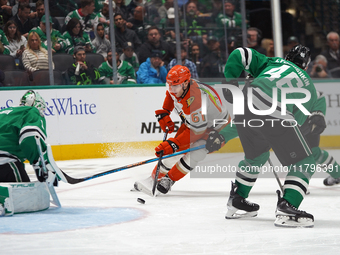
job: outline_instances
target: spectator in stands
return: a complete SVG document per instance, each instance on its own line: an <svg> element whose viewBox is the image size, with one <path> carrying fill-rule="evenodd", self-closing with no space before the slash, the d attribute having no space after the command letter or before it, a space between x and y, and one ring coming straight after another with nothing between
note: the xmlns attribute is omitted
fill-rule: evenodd
<svg viewBox="0 0 340 255"><path fill-rule="evenodd" d="M128 20L130 16L129 13L128 9L125 3L125 0L114 0L115 4L116 4L116 8L118 13L122 14L122 17L125 19L123 20Z"/></svg>
<svg viewBox="0 0 340 255"><path fill-rule="evenodd" d="M133 44L130 42L125 42L123 48L123 52L120 57L120 60L125 61L126 61L131 64L135 71L137 71L139 68L139 61L137 56L135 52L134 51Z"/></svg>
<svg viewBox="0 0 340 255"><path fill-rule="evenodd" d="M219 77L224 77L223 72L224 68L224 64L226 61L220 50L220 44L218 38L214 36L212 36L208 38L208 42L207 44L210 52L203 58L201 66L201 77L212 77L216 78Z"/></svg>
<svg viewBox="0 0 340 255"><path fill-rule="evenodd" d="M39 35L35 32L31 32L28 37L26 49L25 50L22 54L22 59L24 67L29 73L35 72L35 71L49 68L48 61L48 54L46 50L41 45L41 41Z"/></svg>
<svg viewBox="0 0 340 255"><path fill-rule="evenodd" d="M148 25L144 22L145 12L145 8L142 6L137 6L134 10L133 16L128 19L126 25L126 26L134 31L137 35L140 40L140 41L144 43L146 39L146 30L149 25Z"/></svg>
<svg viewBox="0 0 340 255"><path fill-rule="evenodd" d="M86 33L92 38L94 38L93 27L93 26L95 22L96 16L94 13L95 5L94 0L80 0L80 9L72 11L66 16L65 21L66 27L68 23L72 18L76 18L80 21L82 28L82 30Z"/></svg>
<svg viewBox="0 0 340 255"><path fill-rule="evenodd" d="M10 54L10 52L8 48L6 46L10 45L9 44L9 43L5 34L3 30L0 29L0 42L2 43L3 49L1 54L8 55Z"/></svg>
<svg viewBox="0 0 340 255"><path fill-rule="evenodd" d="M340 43L339 38L339 34L335 32L329 32L327 35L327 48L325 51L321 52L321 55L325 56L328 62L327 66L330 71L335 68L340 66L340 56L339 45ZM340 78L340 71L338 72L332 73L332 76L336 78Z"/></svg>
<svg viewBox="0 0 340 255"><path fill-rule="evenodd" d="M251 27L247 29L247 43L248 43L247 47L255 50L262 54L266 55L266 50L260 46L260 45L262 38L262 32L260 29L253 27Z"/></svg>
<svg viewBox="0 0 340 255"><path fill-rule="evenodd" d="M218 31L217 35L219 38L223 37L224 33L225 26L228 30L228 36L231 35L236 35L238 34L242 31L238 29L236 30L230 30L231 27L232 28L241 28L242 26L242 16L239 12L235 12L235 0L225 0L224 3L224 8L225 16L222 9L220 13L219 13L216 19L217 26L221 29Z"/></svg>
<svg viewBox="0 0 340 255"><path fill-rule="evenodd" d="M150 2L146 2L142 0L132 0L127 7L128 11L130 16L133 16L134 12L134 9L138 6L142 6L145 8L146 18L145 22L149 25L152 25L159 24L160 18L159 16L157 7L154 6L152 1Z"/></svg>
<svg viewBox="0 0 340 255"><path fill-rule="evenodd" d="M200 36L200 37L207 33L205 29L204 29L206 21L205 21L204 17L202 17L200 12L197 8L197 4L191 1L186 4L186 20L182 19L181 22L181 27L186 27L187 29L187 35L190 37L196 36Z"/></svg>
<svg viewBox="0 0 340 255"><path fill-rule="evenodd" d="M193 43L192 45L191 43L191 49L189 49L189 58L196 66L197 71L198 75L200 75L201 65L202 59L200 53L200 48L198 44L197 43Z"/></svg>
<svg viewBox="0 0 340 255"><path fill-rule="evenodd" d="M27 3L20 3L18 8L18 13L10 19L12 20L16 23L20 32L23 36L27 38L29 32L34 26L34 25L33 21L29 18L30 12L31 9L29 4Z"/></svg>
<svg viewBox="0 0 340 255"><path fill-rule="evenodd" d="M116 53L115 53L117 69L117 84L136 84L136 78L135 71L131 64L126 61L124 61L120 60L120 55L123 51L119 48L116 48ZM113 78L112 56L112 52L110 49L107 55L107 61L103 63L102 64L99 68L99 72L101 76L101 78L104 78L105 84L115 84Z"/></svg>
<svg viewBox="0 0 340 255"><path fill-rule="evenodd" d="M93 45L96 49L96 53L101 54L106 60L107 53L111 46L110 42L106 37L104 26L102 23L97 23L94 28L95 36L96 36L94 40L92 42Z"/></svg>
<svg viewBox="0 0 340 255"><path fill-rule="evenodd" d="M123 48L124 43L129 41L133 43L134 48L138 51L138 49L141 45L141 42L136 33L132 30L126 27L126 23L121 14L117 13L114 16L115 30L115 34L116 44L119 48Z"/></svg>
<svg viewBox="0 0 340 255"><path fill-rule="evenodd" d="M84 47L82 46L76 46L74 49L73 54L75 61L72 67L68 68L67 72L70 83L74 85L90 85L95 84L99 81L100 75L98 71L91 63L88 63L84 60L86 60L86 51Z"/></svg>
<svg viewBox="0 0 340 255"><path fill-rule="evenodd" d="M168 71L169 73L170 69L176 65L180 65L185 66L189 69L191 74L191 78L196 79L200 78L198 76L196 65L191 61L187 59L188 57L187 51L186 47L182 46L181 47L181 63L177 63L177 59L176 58L172 59L168 66Z"/></svg>
<svg viewBox="0 0 340 255"><path fill-rule="evenodd" d="M90 38L87 33L83 33L81 22L76 18L72 18L68 23L66 27L66 31L63 35L67 45L67 47L65 50L65 52L72 55L74 50L74 47L78 46L82 46L85 47L86 52L96 52L96 51L90 40Z"/></svg>
<svg viewBox="0 0 340 255"><path fill-rule="evenodd" d="M174 8L174 0L166 0L164 4L159 8L158 7L158 12L161 20L160 21L161 24L165 24L167 19L169 18L168 15L168 11L170 8Z"/></svg>
<svg viewBox="0 0 340 255"><path fill-rule="evenodd" d="M45 15L45 8L44 1L42 0L38 0L36 3L36 17L32 19L35 27L36 27L40 25L41 18ZM54 17L52 17L51 16L53 25L52 24L53 29L57 30L57 31L61 32L61 27L59 21Z"/></svg>
<svg viewBox="0 0 340 255"><path fill-rule="evenodd" d="M161 35L159 29L155 26L151 26L153 27L148 28L147 37L148 40L144 43L143 43L138 52L138 55L140 63L144 62L150 57L153 50L158 50L164 53L161 58L161 59L164 63L166 66L170 61L171 59L175 57L174 53L175 51L174 46L166 42L161 39Z"/></svg>
<svg viewBox="0 0 340 255"><path fill-rule="evenodd" d="M51 15L48 19L50 24L50 33L52 44L52 53L64 53L68 45L64 38L58 30L53 29L52 24L53 26ZM47 45L46 24L46 17L47 16L43 15L40 21L40 26L33 28L30 32L30 34L33 30L35 32L39 35L41 42L43 48L48 49Z"/></svg>
<svg viewBox="0 0 340 255"><path fill-rule="evenodd" d="M15 4L12 7L12 16L14 16L18 13L19 5L23 3L25 3L30 4L30 0L17 0ZM34 19L35 14L30 13L29 17L32 19L33 17Z"/></svg>
<svg viewBox="0 0 340 255"><path fill-rule="evenodd" d="M4 86L3 85L4 79L5 81L5 76L4 72L0 69L0 87Z"/></svg>
<svg viewBox="0 0 340 255"><path fill-rule="evenodd" d="M8 4L7 0L0 0L0 27L3 27L12 16L12 11L11 13L12 7Z"/></svg>
<svg viewBox="0 0 340 255"><path fill-rule="evenodd" d="M173 7L172 7L167 10L167 19L164 25L164 29L163 32L164 36L163 39L167 42L171 44L176 44L175 22L175 11ZM180 33L180 40L183 41L185 40L182 33ZM189 40L191 39L186 39Z"/></svg>
<svg viewBox="0 0 340 255"><path fill-rule="evenodd" d="M223 1L221 0L213 0L212 5L211 20L214 21L215 21L219 14L221 13L223 5Z"/></svg>
<svg viewBox="0 0 340 255"><path fill-rule="evenodd" d="M284 56L294 47L299 44L299 41L297 37L295 36L290 36L287 41L287 45L283 47L284 49Z"/></svg>
<svg viewBox="0 0 340 255"><path fill-rule="evenodd" d="M261 43L261 47L265 49L266 51L266 56L269 57L275 57L274 48L274 43L272 39L266 38L264 39L263 39Z"/></svg>
<svg viewBox="0 0 340 255"><path fill-rule="evenodd" d="M329 72L328 68L327 67L327 60L325 56L321 55L317 55L314 61L310 63L309 68L308 66L307 73L309 74L311 78L332 78L332 76Z"/></svg>
<svg viewBox="0 0 340 255"><path fill-rule="evenodd" d="M13 20L9 20L6 24L4 28L4 32L9 43L10 44L5 47L10 51L10 55L16 58L16 62L20 67L20 63L22 63L21 56L22 58L22 54L25 49L27 42L26 38L23 36L21 34L17 27L17 25Z"/></svg>
<svg viewBox="0 0 340 255"><path fill-rule="evenodd" d="M109 0L105 0L103 4L103 6L100 12L96 14L95 23L94 21L94 26L98 25L98 23L102 23L104 25L105 33L107 37L108 40L109 38L108 36L110 32L109 29L110 22L109 15ZM114 1L112 1L113 14L115 14L116 10L116 5Z"/></svg>
<svg viewBox="0 0 340 255"><path fill-rule="evenodd" d="M5 48L1 41L0 42L0 55L2 55L5 49Z"/></svg>
<svg viewBox="0 0 340 255"><path fill-rule="evenodd" d="M166 81L167 71L164 65L164 61L162 61L162 52L158 50L153 50L149 59L148 57L147 60L141 64L139 69L137 72L137 83L142 84L152 84L165 83Z"/></svg>
<svg viewBox="0 0 340 255"><path fill-rule="evenodd" d="M189 0L187 3L187 4L191 2L195 3L197 7L198 12L199 10L199 15L201 16L205 16L207 13L208 8L212 8L210 7L211 5L211 0Z"/></svg>

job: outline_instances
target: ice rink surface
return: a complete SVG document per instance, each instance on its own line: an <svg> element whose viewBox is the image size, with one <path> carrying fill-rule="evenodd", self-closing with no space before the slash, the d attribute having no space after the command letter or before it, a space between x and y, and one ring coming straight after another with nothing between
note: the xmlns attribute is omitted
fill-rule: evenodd
<svg viewBox="0 0 340 255"><path fill-rule="evenodd" d="M279 228L274 225L278 185L271 172L259 177L248 199L261 205L259 214L256 218L228 220L224 219L233 174L228 174L226 178L194 178L187 176L175 184L169 194L156 197L150 197L142 193L130 191L135 180L148 177L155 164L151 163L101 177L74 185L62 183L56 189L63 208L52 207L44 212L25 214L17 214L12 217L0 217L0 254L142 254L301 254L339 254L340 246L340 186L326 187L322 183L325 173L316 174L310 184L310 193L299 208L315 215L315 228ZM150 153L150 157L117 157L102 159L58 161L57 165L72 177L83 177L154 157ZM217 163L235 165L243 158L243 153L208 155L203 164L209 165ZM330 152L335 158L340 159L340 150L331 150ZM147 202L143 205L136 201L139 196ZM274 164L278 164L277 160L272 156ZM33 171L28 171L33 177Z"/></svg>

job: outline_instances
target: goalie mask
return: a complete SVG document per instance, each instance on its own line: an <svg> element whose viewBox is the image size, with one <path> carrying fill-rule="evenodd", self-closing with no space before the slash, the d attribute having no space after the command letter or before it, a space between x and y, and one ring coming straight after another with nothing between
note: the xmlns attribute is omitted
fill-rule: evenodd
<svg viewBox="0 0 340 255"><path fill-rule="evenodd" d="M20 106L31 106L37 108L39 111L41 116L44 117L44 113L46 109L46 104L44 100L40 95L38 92L34 92L33 90L29 90L23 95L20 101Z"/></svg>
<svg viewBox="0 0 340 255"><path fill-rule="evenodd" d="M305 69L308 65L310 63L311 57L310 49L307 47L300 45L296 45L289 51L285 57L285 59L295 64L299 67L303 69Z"/></svg>

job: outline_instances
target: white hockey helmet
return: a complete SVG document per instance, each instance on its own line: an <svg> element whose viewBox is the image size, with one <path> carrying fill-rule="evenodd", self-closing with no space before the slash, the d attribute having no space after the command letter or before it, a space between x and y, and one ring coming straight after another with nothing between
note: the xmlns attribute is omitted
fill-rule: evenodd
<svg viewBox="0 0 340 255"><path fill-rule="evenodd" d="M34 92L33 90L28 90L22 97L20 101L20 106L31 106L37 108L39 111L41 116L43 117L46 109L46 104L44 100L40 95L38 92Z"/></svg>

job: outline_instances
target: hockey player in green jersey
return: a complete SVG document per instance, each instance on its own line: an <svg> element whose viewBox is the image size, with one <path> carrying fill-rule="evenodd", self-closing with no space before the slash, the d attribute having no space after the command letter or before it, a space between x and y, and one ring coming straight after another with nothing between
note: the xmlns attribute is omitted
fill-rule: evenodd
<svg viewBox="0 0 340 255"><path fill-rule="evenodd" d="M340 183L340 166L334 158L328 151L324 150L319 147L320 139L320 134L311 133L311 124L309 120L306 120L301 126L302 133L305 135L313 153L313 156L319 169L320 170L324 170L329 176L323 180L324 185L328 186L332 186ZM222 145L227 143L238 136L236 125L229 125L218 133L215 131L210 132L210 138L207 143L207 151L212 152L220 149ZM319 112L319 116L323 118L322 113L325 117L326 113L326 101L322 92L317 92L318 98L314 108L313 112ZM238 178L241 178L236 176L236 183ZM218 143L214 143L215 140ZM248 80L245 81L248 83Z"/></svg>
<svg viewBox="0 0 340 255"><path fill-rule="evenodd" d="M117 68L118 84L136 84L136 77L134 69L131 64L126 61L120 60L121 49L120 48L116 48L116 60ZM107 61L103 62L99 68L99 72L101 76L101 77L105 77L104 79L104 83L107 84L114 84L114 81L112 80L113 76L112 57L112 52L110 49L107 54Z"/></svg>
<svg viewBox="0 0 340 255"><path fill-rule="evenodd" d="M40 185L39 182L54 183L56 178L47 155L47 146L45 142L47 137L46 130L46 121L44 115L46 107L44 99L36 92L30 90L25 93L20 102L20 106L6 108L0 111L0 208L0 216L13 214L13 211L20 212L40 210L48 208L50 203L49 194L45 185ZM27 187L24 191L14 185L6 186L5 182L16 183L26 183L31 181L25 169L24 160L28 160L33 167L37 176L38 182L33 183L28 186L21 185ZM12 202L12 189L16 195L13 196L17 201ZM27 196L35 196L31 198L27 202Z"/></svg>
<svg viewBox="0 0 340 255"><path fill-rule="evenodd" d="M239 48L231 53L225 67L225 75L227 82L237 85L233 80L239 77L243 69L256 78L244 90L244 101L239 102L234 96L233 103L245 108L245 114L237 114L234 120L245 154L245 159L239 163L236 182L232 187L228 203L228 210L226 218L236 218L245 216L256 216L260 206L246 200L257 178L261 166L265 164L269 157L269 149L272 148L283 166L288 166L289 172L286 178L283 198L278 191L279 200L277 205L275 226L300 227L314 227L314 216L298 209L306 193L309 181L314 172L312 168L316 163L312 155L312 151L298 125L306 121L310 124L311 134L320 134L326 126L323 115L319 112L313 112L316 106L317 93L311 80L304 70L310 61L310 52L308 48L298 45L287 54L286 60L281 58L269 58L249 48ZM254 120L258 121L262 125L248 125ZM289 105L281 99L281 95L285 96L284 100L291 100ZM241 210L246 211L245 215L237 214ZM309 100L303 100L309 93Z"/></svg>
<svg viewBox="0 0 340 255"><path fill-rule="evenodd" d="M49 17L50 27L51 31L50 36L51 34L52 48L52 52L55 53L64 53L66 48L68 47L67 43L60 32L59 31L52 28L53 23L51 17ZM36 32L39 36L41 40L41 46L47 50L47 43L46 26L45 21L46 23L45 15L43 15L41 19L40 24L38 27L33 28L30 32L31 33L32 31Z"/></svg>

